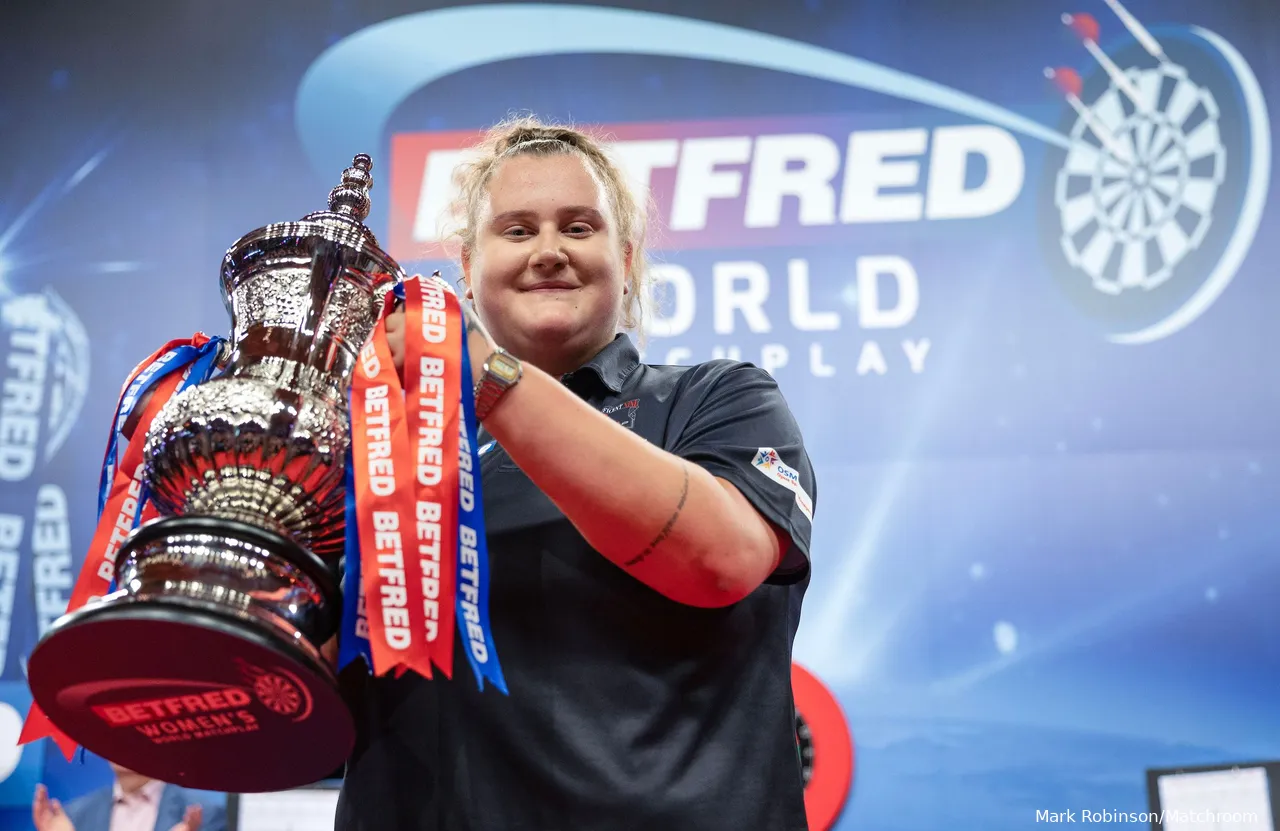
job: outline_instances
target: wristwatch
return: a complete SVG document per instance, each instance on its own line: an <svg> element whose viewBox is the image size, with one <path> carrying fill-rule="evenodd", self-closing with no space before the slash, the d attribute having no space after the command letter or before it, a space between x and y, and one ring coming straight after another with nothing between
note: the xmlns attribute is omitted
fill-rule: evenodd
<svg viewBox="0 0 1280 831"><path fill-rule="evenodd" d="M495 347L485 361L481 377L475 386L476 417L478 421L483 421L504 393L519 381L523 373L521 362L501 347Z"/></svg>

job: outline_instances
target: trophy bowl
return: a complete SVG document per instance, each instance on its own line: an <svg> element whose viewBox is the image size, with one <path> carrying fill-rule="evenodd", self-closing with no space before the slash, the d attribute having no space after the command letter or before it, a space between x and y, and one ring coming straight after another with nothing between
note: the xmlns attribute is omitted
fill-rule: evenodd
<svg viewBox="0 0 1280 831"><path fill-rule="evenodd" d="M345 762L354 741L354 723L321 647L337 635L341 616L340 566L345 542L345 468L350 439L348 394L357 356L377 322L387 295L405 276L363 223L369 212L370 158L360 154L329 196L329 209L255 230L232 245L221 263L221 286L233 326L218 376L179 392L158 412L145 438L143 482L160 516L127 533L117 552L114 591L58 619L29 655L28 676L34 699L56 727L90 751L145 775L193 788L242 793L283 790L320 780Z"/></svg>

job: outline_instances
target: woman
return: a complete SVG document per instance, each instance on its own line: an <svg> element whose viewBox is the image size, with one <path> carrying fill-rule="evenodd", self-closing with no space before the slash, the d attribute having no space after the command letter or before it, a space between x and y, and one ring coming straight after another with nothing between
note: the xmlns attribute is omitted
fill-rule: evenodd
<svg viewBox="0 0 1280 831"><path fill-rule="evenodd" d="M526 119L497 126L460 176L464 213L461 256L474 374L488 406L481 427L494 444L481 461L490 550L492 627L510 694L477 690L461 657L453 681L347 675L360 722L361 736L347 769L336 825L339 831L402 829L590 831L717 829L780 831L806 828L790 684L790 653L807 579L814 479L796 424L770 375L750 365L724 360L683 368L642 364L626 330L640 323L644 293L643 218L621 172L593 139L578 131ZM519 380L507 387L484 370L498 363L519 366ZM394 355L403 360L403 315L387 322Z"/></svg>

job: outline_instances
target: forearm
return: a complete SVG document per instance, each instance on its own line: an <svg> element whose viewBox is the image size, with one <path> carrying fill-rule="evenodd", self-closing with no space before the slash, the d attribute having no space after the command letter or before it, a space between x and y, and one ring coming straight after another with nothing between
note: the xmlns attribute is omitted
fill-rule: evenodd
<svg viewBox="0 0 1280 831"><path fill-rule="evenodd" d="M504 395L485 421L485 427L541 491L549 497L598 552L662 594L689 605L718 606L736 602L760 584L776 564L776 542L769 527L739 493L732 492L706 470L654 446L592 408L548 374L526 364L524 378Z"/></svg>

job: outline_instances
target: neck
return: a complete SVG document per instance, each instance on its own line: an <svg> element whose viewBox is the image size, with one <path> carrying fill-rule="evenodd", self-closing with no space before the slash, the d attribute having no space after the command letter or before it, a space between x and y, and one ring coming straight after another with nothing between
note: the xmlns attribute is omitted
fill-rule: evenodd
<svg viewBox="0 0 1280 831"><path fill-rule="evenodd" d="M117 779L122 791L127 794L132 794L139 790L152 780L148 777L139 774L130 772L131 773L118 773Z"/></svg>
<svg viewBox="0 0 1280 831"><path fill-rule="evenodd" d="M609 339L601 343L581 348L569 348L564 344L556 344L544 349L533 346L522 348L519 352L511 350L521 361L534 366L552 376L558 378L574 371L588 363L614 339L612 334Z"/></svg>

